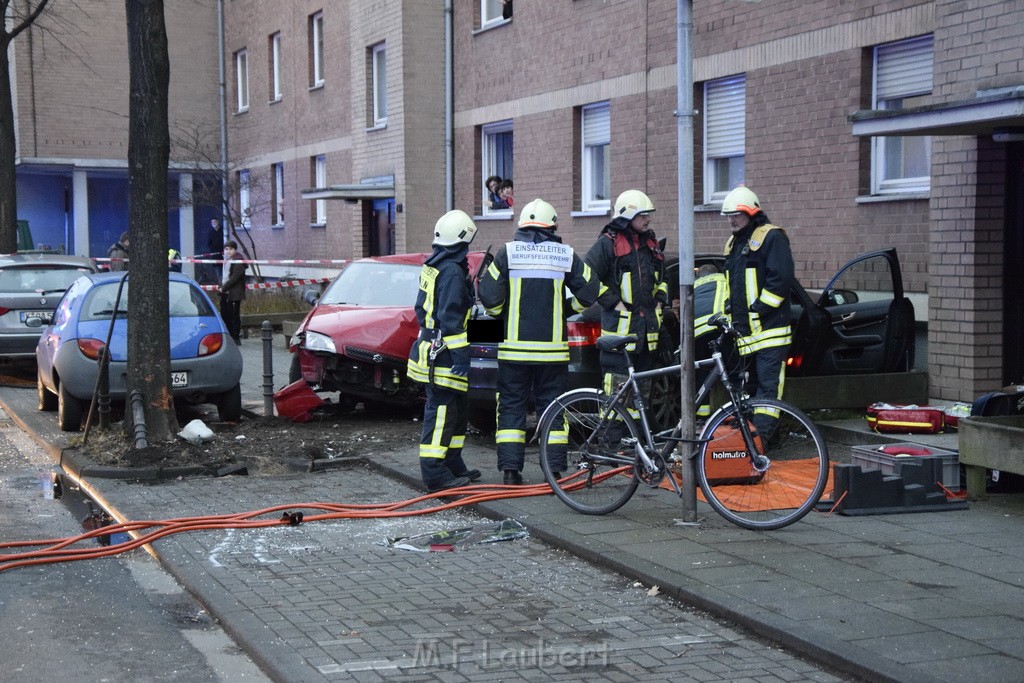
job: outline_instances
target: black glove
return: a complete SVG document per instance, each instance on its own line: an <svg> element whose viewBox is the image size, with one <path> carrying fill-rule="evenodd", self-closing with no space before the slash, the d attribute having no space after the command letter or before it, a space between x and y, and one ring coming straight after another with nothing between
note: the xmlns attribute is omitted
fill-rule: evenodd
<svg viewBox="0 0 1024 683"><path fill-rule="evenodd" d="M451 350L452 362L451 372L455 375L463 377L468 376L470 368L470 350L468 346Z"/></svg>

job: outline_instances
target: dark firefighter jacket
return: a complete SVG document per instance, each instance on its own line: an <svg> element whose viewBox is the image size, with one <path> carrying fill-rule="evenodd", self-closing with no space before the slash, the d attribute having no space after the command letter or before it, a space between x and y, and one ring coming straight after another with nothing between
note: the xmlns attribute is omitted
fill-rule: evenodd
<svg viewBox="0 0 1024 683"><path fill-rule="evenodd" d="M468 245L462 244L453 247L436 247L421 269L418 294L415 309L421 332L410 351L407 373L411 380L461 392L468 392L468 377L454 374L451 367L460 362L469 368L469 348L466 328L473 301L472 286L468 271ZM444 346L432 361L430 355L432 345L439 346L442 342Z"/></svg>
<svg viewBox="0 0 1024 683"><path fill-rule="evenodd" d="M504 340L499 344L498 361L517 363L569 363L566 317L574 310L580 312L594 303L599 286L589 267L551 230L529 227L518 229L513 241L502 247L481 278L478 288L480 300L490 314L502 317L504 322ZM567 304L566 287L575 297Z"/></svg>
<svg viewBox="0 0 1024 683"><path fill-rule="evenodd" d="M715 328L708 324L712 316L725 313L728 296L728 281L725 273L715 273L699 277L694 283L694 336L696 337L713 332Z"/></svg>
<svg viewBox="0 0 1024 683"><path fill-rule="evenodd" d="M602 332L608 334L621 335L634 334L641 339L646 338L648 348L653 352L657 347L662 315L657 304L667 304L669 300L664 274L664 258L653 231L638 233L627 225L623 227L614 222L606 226L597 241L586 255L586 260L600 281L598 301L602 308ZM626 311L619 311L614 308L620 300L625 306ZM628 350L636 350L632 344Z"/></svg>
<svg viewBox="0 0 1024 683"><path fill-rule="evenodd" d="M729 277L730 314L733 325L744 336L737 342L740 354L747 355L763 349L789 345L792 340L790 299L794 274L794 266L788 238L784 230L767 223L759 227L750 225L729 239L725 249L725 270Z"/></svg>

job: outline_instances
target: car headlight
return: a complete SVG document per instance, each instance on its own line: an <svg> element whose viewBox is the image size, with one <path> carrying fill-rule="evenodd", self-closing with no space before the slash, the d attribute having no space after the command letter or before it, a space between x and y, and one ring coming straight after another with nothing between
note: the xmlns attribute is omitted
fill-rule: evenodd
<svg viewBox="0 0 1024 683"><path fill-rule="evenodd" d="M322 352L337 353L334 341L330 336L320 333L307 330L304 342L304 347L309 351L318 351Z"/></svg>

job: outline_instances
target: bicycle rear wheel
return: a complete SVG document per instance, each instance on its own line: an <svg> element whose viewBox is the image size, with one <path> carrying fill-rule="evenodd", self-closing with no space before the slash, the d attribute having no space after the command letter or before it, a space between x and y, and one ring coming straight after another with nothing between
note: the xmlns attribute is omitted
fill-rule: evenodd
<svg viewBox="0 0 1024 683"><path fill-rule="evenodd" d="M704 498L724 518L744 528L762 530L778 529L793 523L807 514L820 499L829 475L829 458L825 441L812 421L798 409L778 400L765 398L745 400L739 409L734 405L729 405L711 417L700 437L711 440L701 448L696 464L696 476ZM756 469L739 427L740 412L751 428L758 455L767 456L769 463L763 472ZM777 416L775 422L764 417ZM761 425L760 434L754 426Z"/></svg>
<svg viewBox="0 0 1024 683"><path fill-rule="evenodd" d="M544 414L538 426L540 446L540 464L546 479L556 495L572 509L585 514L601 515L616 510L626 503L637 489L636 456L632 448L622 444L623 438L637 438L637 426L622 404L612 402L609 397L593 389L580 389L563 394Z"/></svg>

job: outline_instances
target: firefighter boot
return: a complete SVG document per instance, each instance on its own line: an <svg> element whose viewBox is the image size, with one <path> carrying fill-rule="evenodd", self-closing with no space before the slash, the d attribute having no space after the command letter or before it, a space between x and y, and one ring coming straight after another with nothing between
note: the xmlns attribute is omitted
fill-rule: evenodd
<svg viewBox="0 0 1024 683"><path fill-rule="evenodd" d="M444 460L437 458L421 457L420 462L422 479L429 492L435 492L446 489L469 485L471 480L467 477L455 477L445 464Z"/></svg>
<svg viewBox="0 0 1024 683"><path fill-rule="evenodd" d="M462 457L460 450L450 449L444 460L445 464L455 478L463 477L467 478L472 482L479 480L482 475L481 471L477 469L469 469Z"/></svg>

